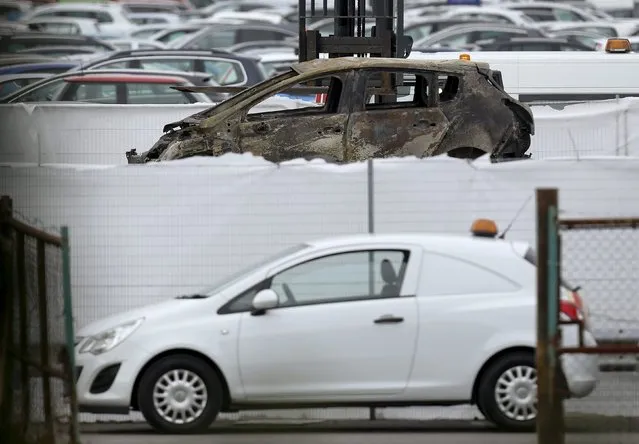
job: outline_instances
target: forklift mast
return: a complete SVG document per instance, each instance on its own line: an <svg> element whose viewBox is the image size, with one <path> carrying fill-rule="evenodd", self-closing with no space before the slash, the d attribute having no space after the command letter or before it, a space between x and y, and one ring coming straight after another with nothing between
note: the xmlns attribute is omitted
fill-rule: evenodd
<svg viewBox="0 0 639 444"><path fill-rule="evenodd" d="M299 61L302 62L320 58L320 54L327 54L329 58L352 56L391 57L405 58L409 55L412 44L412 38L403 36L404 0L332 0L332 9L329 0L299 0ZM306 28L319 20L330 19L334 19L334 34L324 36L317 30ZM372 8L367 8L367 2Z"/></svg>

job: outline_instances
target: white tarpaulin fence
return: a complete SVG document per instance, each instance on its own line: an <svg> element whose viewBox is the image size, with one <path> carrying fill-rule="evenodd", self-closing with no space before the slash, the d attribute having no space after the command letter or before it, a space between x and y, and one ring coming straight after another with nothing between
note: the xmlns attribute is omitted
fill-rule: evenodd
<svg viewBox="0 0 639 444"><path fill-rule="evenodd" d="M164 125L205 109L209 105L105 105L83 104L18 104L14 105L0 105L0 133L3 139L0 145L0 162L49 163L126 164L125 152L134 148L139 152L147 151L162 134ZM591 155L605 155L626 156L639 154L639 99L628 98L615 101L569 105L560 111L547 106L538 106L533 108L536 124L536 132L529 152L537 159L560 156L576 157ZM257 107L254 111L261 111L299 107L307 102L275 97Z"/></svg>
<svg viewBox="0 0 639 444"><path fill-rule="evenodd" d="M292 162L277 166L251 156L227 155L216 159L196 158L154 165L98 167L3 167L0 192L12 196L18 210L28 217L45 221L49 225L69 225L72 238L73 268L72 272L76 319L80 326L103 316L175 295L208 287L215 280L282 247L313 238L368 231L367 174L365 163L340 166L320 163ZM374 189L374 223L376 231L467 233L473 218L492 217L504 228L524 206L508 237L534 242L534 189L540 186L559 186L561 212L566 217L639 216L639 194L628 190L639 190L639 158L523 161L495 165L480 160L474 163L440 157L420 160L414 158L375 160ZM631 309L627 304L614 304L614 299L634 296L616 292L598 300L594 291L594 309L605 309L610 317L639 319L639 298ZM602 321L595 326L600 329L618 328L615 322Z"/></svg>
<svg viewBox="0 0 639 444"><path fill-rule="evenodd" d="M0 193L12 196L16 211L29 220L52 226L69 225L71 237L72 289L77 326L122 311L206 288L222 277L284 247L319 237L368 231L367 164L338 165L300 161L274 165L252 156L226 155L219 158L195 158L161 164L121 166L1 166ZM559 187L561 217L626 217L639 215L639 194L628 190L639 190L639 158L597 158L537 160L491 164L482 159L473 163L445 157L418 160L413 158L374 161L374 226L376 232L432 232L467 234L472 220L481 217L495 218L501 229L514 222L506 238L535 242L535 187ZM596 279L579 280L589 298L595 332L637 329L638 324L620 320L639 319L639 298L631 291L639 286L637 273L623 287L624 291L610 291ZM467 406L444 411L437 409L385 409L382 417L417 418L446 417L472 418L476 411ZM366 408L241 414L279 417L358 418L367 416ZM590 262L613 257L615 252L573 250L570 254L581 255ZM636 235L623 242L630 251L638 250ZM616 248L612 246L582 242L582 248ZM85 421L96 420L95 416L83 415Z"/></svg>

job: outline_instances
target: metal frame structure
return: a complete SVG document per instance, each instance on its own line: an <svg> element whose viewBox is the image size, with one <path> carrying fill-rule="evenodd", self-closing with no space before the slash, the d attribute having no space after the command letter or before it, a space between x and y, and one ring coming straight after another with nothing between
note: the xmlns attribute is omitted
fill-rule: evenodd
<svg viewBox="0 0 639 444"><path fill-rule="evenodd" d="M77 417L78 413L74 374L74 331L71 298L69 235L67 227L62 227L61 236L55 236L17 219L14 215L12 200L7 195L0 198L0 234L2 261L4 265L3 279L6 290L2 296L2 321L6 326L0 349L2 361L2 371L0 407L0 429L9 441L23 439L29 432L33 407L31 396L31 379L33 374L40 375L42 382L44 424L44 436L52 443L56 443L56 415L53 409L54 401L51 379L61 379L68 388L70 400L70 414L67 441L72 444L79 443ZM46 269L47 259L46 246L53 246L60 250L62 262L62 283L64 314L64 331L65 343L59 353L54 353L50 346L50 319ZM38 338L29 338L29 318L27 300L27 285L34 276L29 276L26 269L26 243L29 238L36 242L36 287L39 333ZM14 386L14 376L18 376L23 392L20 398L21 406L14 406L15 391L6 389ZM38 345L39 357L32 357L29 352L34 343ZM13 425L14 419L19 419L16 429ZM20 418L16 417L14 410L20 411ZM62 364L61 370L56 364Z"/></svg>
<svg viewBox="0 0 639 444"><path fill-rule="evenodd" d="M536 193L537 197L537 252L538 256L537 285L537 350L536 357L538 380L538 403L537 436L539 444L563 444L565 440L565 430L563 404L562 400L559 357L566 353L613 355L620 354L639 354L639 344L601 344L597 346L585 346L583 337L584 329L584 320L564 321L560 319L561 245L561 230L621 229L639 229L639 218L559 219L558 189L538 189ZM579 329L579 347L561 347L561 325L577 325Z"/></svg>
<svg viewBox="0 0 639 444"><path fill-rule="evenodd" d="M299 0L299 62L316 59L323 53L328 54L329 58L370 54L374 57L407 57L412 41L403 36L404 0L371 0L373 16L366 16L366 0L334 0L334 12L328 10L328 0L322 0L321 6L316 5L316 0L309 0L311 5L307 9L307 0ZM313 20L334 17L335 25L335 35L322 36L319 31L306 29ZM366 36L365 32L367 20L374 20L373 36Z"/></svg>

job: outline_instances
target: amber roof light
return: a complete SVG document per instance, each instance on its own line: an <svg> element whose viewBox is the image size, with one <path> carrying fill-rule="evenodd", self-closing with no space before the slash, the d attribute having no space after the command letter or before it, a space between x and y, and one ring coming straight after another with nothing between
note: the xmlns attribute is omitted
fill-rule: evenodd
<svg viewBox="0 0 639 444"><path fill-rule="evenodd" d="M606 43L605 51L609 53L626 53L631 52L631 42L627 39L623 39L616 38L612 39L608 39Z"/></svg>
<svg viewBox="0 0 639 444"><path fill-rule="evenodd" d="M474 236L485 237L496 237L498 233L498 229L496 224L493 220L487 219L476 219L471 226L471 232Z"/></svg>

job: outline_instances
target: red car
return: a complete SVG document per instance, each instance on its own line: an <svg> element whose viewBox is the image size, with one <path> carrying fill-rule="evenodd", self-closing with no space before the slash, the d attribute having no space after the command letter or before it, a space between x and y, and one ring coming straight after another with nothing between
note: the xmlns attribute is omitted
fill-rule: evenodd
<svg viewBox="0 0 639 444"><path fill-rule="evenodd" d="M169 104L212 103L211 98L205 94L201 93L177 91L173 86L194 86L195 83L189 80L193 75L174 75L166 73L149 73L149 71L115 70L96 70L81 72L76 71L51 77L28 86L7 97L2 101L11 103L53 101L94 103L107 104ZM207 78L201 78L199 84L210 83Z"/></svg>

